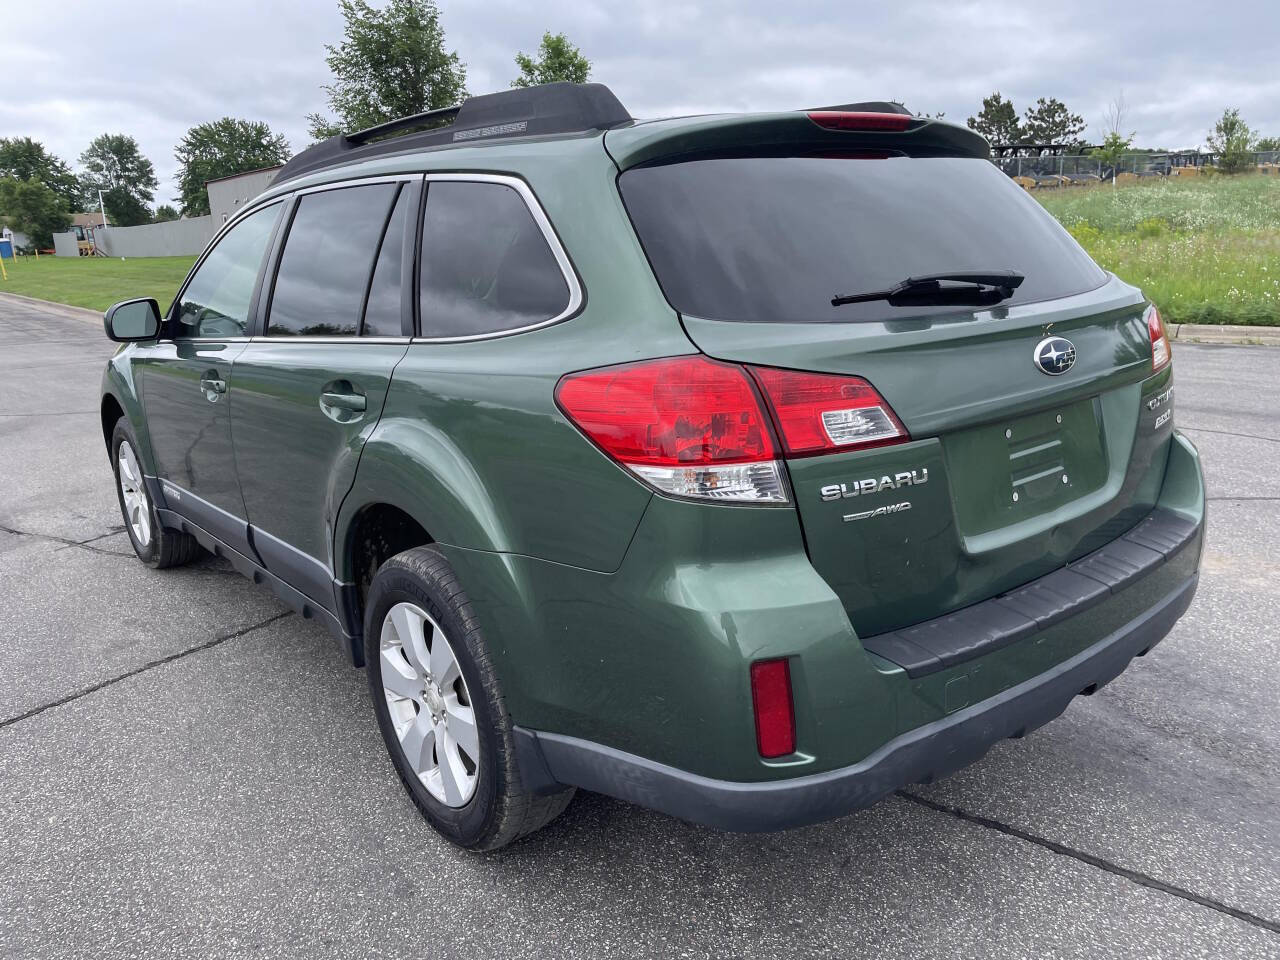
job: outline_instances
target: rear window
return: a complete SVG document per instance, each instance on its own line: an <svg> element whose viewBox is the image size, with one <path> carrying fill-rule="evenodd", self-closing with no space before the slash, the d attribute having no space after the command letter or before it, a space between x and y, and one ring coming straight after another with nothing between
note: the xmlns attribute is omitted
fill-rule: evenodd
<svg viewBox="0 0 1280 960"><path fill-rule="evenodd" d="M912 275L1013 269L1027 278L1006 305L1074 295L1101 286L1106 275L1044 209L988 161L969 158L774 156L718 158L633 168L618 179L624 201L666 297L678 311L702 318L747 321L808 322L891 319L956 312L956 306L894 307L880 301L832 307L833 296L885 290Z"/></svg>

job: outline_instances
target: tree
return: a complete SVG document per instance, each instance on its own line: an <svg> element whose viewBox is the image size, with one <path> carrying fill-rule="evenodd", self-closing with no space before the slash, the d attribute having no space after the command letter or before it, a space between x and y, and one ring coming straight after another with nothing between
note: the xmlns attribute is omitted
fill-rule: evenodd
<svg viewBox="0 0 1280 960"><path fill-rule="evenodd" d="M372 9L365 0L338 0L345 22L344 40L339 46L326 45L327 63L335 77L335 84L324 86L330 107L337 115L336 123L314 113L308 116L311 136L320 140L344 131L351 132L395 119L457 104L467 97L465 66L454 52L446 52L438 8L433 0L391 0L381 9Z"/></svg>
<svg viewBox="0 0 1280 960"><path fill-rule="evenodd" d="M1256 136L1241 117L1238 108L1226 108L1207 139L1210 150L1218 155L1217 168L1223 173L1232 174L1254 170L1255 162L1251 148Z"/></svg>
<svg viewBox="0 0 1280 960"><path fill-rule="evenodd" d="M180 217L179 211L169 204L162 204L155 209L152 222L158 223L163 222L178 220Z"/></svg>
<svg viewBox="0 0 1280 960"><path fill-rule="evenodd" d="M52 189L37 179L21 180L11 176L0 179L0 220L16 231L26 234L33 245L42 250L53 246L52 234L70 229L71 220L63 198Z"/></svg>
<svg viewBox="0 0 1280 960"><path fill-rule="evenodd" d="M83 180L86 189L94 200L98 191L102 192L110 225L127 226L150 222L150 206L158 184L152 163L142 155L135 139L123 134L102 134L93 140L80 157L80 162L87 170Z"/></svg>
<svg viewBox="0 0 1280 960"><path fill-rule="evenodd" d="M1124 135L1124 129L1128 115L1128 104L1122 89L1116 97L1109 103L1101 124L1104 142L1108 134L1117 134ZM1131 140L1136 136L1136 132L1130 132L1127 137Z"/></svg>
<svg viewBox="0 0 1280 960"><path fill-rule="evenodd" d="M1271 152L1280 151L1280 137L1265 137L1257 140L1254 146L1255 150L1261 152Z"/></svg>
<svg viewBox="0 0 1280 960"><path fill-rule="evenodd" d="M1082 145L1078 137L1087 127L1082 116L1070 113L1065 104L1055 98L1038 98L1035 107L1026 110L1022 127L1024 138L1029 142L1039 144L1062 144L1074 147Z"/></svg>
<svg viewBox="0 0 1280 960"><path fill-rule="evenodd" d="M79 180L66 163L59 158L47 152L42 144L28 137L17 137L9 139L0 138L0 177L12 177L19 180L36 180L50 188L63 199L68 210L75 211L82 206L82 192Z"/></svg>
<svg viewBox="0 0 1280 960"><path fill-rule="evenodd" d="M284 163L290 158L289 145L283 135L273 134L266 123L227 117L190 128L174 150L179 166L179 200L183 215L200 216L211 213L205 184L210 180Z"/></svg>
<svg viewBox="0 0 1280 960"><path fill-rule="evenodd" d="M1116 170L1122 157L1130 148L1133 138L1133 133L1127 136L1114 131L1107 134L1102 145L1092 150L1091 155L1097 158L1102 164L1111 168L1112 181L1114 186Z"/></svg>
<svg viewBox="0 0 1280 960"><path fill-rule="evenodd" d="M586 83L590 73L591 64L562 32L554 35L548 31L543 34L536 59L522 52L516 53L515 60L521 75L510 83L513 88L529 87L551 82L564 81L576 83Z"/></svg>
<svg viewBox="0 0 1280 960"><path fill-rule="evenodd" d="M1013 103L1007 100L997 91L983 100L982 109L976 117L969 117L966 123L969 127L982 135L993 145L1006 145L1018 142L1022 139L1022 133Z"/></svg>

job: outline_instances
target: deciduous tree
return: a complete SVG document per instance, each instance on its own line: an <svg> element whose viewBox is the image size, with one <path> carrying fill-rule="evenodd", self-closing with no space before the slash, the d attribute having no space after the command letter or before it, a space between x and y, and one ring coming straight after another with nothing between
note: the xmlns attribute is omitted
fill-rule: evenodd
<svg viewBox="0 0 1280 960"><path fill-rule="evenodd" d="M210 210L206 184L210 180L281 164L290 159L289 145L283 135L273 133L266 123L227 117L190 128L174 150L179 166L179 200L184 216L208 215Z"/></svg>
<svg viewBox="0 0 1280 960"><path fill-rule="evenodd" d="M64 161L48 152L42 144L29 137L0 138L0 177L12 177L19 180L37 180L62 197L68 210L75 211L82 206L82 192L79 180Z"/></svg>
<svg viewBox="0 0 1280 960"><path fill-rule="evenodd" d="M467 96L465 66L454 51L447 51L438 8L433 0L392 0L380 9L371 8L365 0L340 0L339 5L346 23L343 40L338 46L326 45L327 61L335 82L325 87L330 108L338 116L332 121L316 113L308 116L310 135L319 140L341 132L350 132L402 117L457 104Z"/></svg>
<svg viewBox="0 0 1280 960"><path fill-rule="evenodd" d="M178 210L169 204L161 204L156 209L153 216L153 222L159 223L171 221L179 219L180 215Z"/></svg>
<svg viewBox="0 0 1280 960"><path fill-rule="evenodd" d="M71 221L64 199L48 186L36 179L22 180L9 176L0 179L0 222L10 226L14 231L24 233L37 248L44 249L53 246L52 233L65 231L70 227Z"/></svg>
<svg viewBox="0 0 1280 960"><path fill-rule="evenodd" d="M590 61L567 38L563 33L552 34L548 31L543 34L536 57L530 56L522 52L516 54L515 61L521 73L510 85L514 88L529 87L546 83L561 81L584 83L588 80L591 67Z"/></svg>
<svg viewBox="0 0 1280 960"><path fill-rule="evenodd" d="M150 206L158 183L152 162L142 155L136 140L126 134L102 134L94 139L80 157L80 163L87 169L82 181L86 189L95 200L97 191L102 191L109 224L119 226L127 226L150 222Z"/></svg>

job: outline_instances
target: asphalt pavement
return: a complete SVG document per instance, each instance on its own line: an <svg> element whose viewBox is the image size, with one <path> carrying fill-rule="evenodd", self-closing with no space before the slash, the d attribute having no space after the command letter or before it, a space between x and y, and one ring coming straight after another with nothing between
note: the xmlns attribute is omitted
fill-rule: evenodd
<svg viewBox="0 0 1280 960"><path fill-rule="evenodd" d="M124 535L98 419L98 382L112 348L91 315L0 297L0 659L0 957L792 957L1280 957L1280 432L1275 349L1175 344L1176 423L1201 449L1211 495L1209 536L1198 599L1167 640L1115 681L1027 739L998 744L983 761L938 784L910 787L869 810L811 828L759 837L718 833L598 796L581 794L550 828L494 856L456 851L424 825L396 779L372 719L363 673L350 668L329 636L212 558L173 572L138 565Z"/></svg>

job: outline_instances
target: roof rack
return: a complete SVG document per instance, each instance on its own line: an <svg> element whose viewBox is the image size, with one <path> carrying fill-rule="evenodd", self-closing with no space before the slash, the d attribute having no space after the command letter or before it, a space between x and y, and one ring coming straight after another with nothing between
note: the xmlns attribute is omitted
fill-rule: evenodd
<svg viewBox="0 0 1280 960"><path fill-rule="evenodd" d="M329 167L394 153L458 143L482 143L504 138L602 130L632 121L631 116L606 85L597 83L559 82L467 98L460 106L443 108L386 122L355 133L337 135L314 145L291 159L281 170L272 185ZM404 134L421 126L428 129Z"/></svg>

